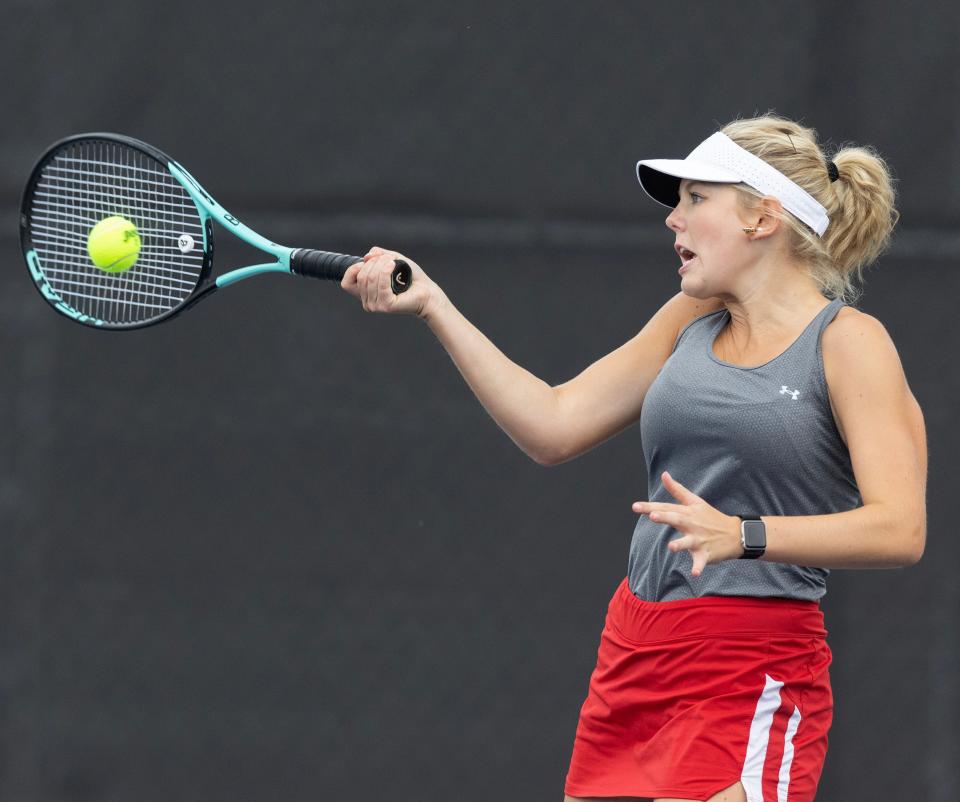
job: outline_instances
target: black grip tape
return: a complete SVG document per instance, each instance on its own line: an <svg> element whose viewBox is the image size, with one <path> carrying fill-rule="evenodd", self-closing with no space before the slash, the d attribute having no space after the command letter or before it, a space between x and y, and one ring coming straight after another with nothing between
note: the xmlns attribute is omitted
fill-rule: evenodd
<svg viewBox="0 0 960 802"><path fill-rule="evenodd" d="M308 249L297 249L291 254L290 261L291 271L300 275L322 279L340 281L348 268L352 265L363 261L362 257Z"/></svg>
<svg viewBox="0 0 960 802"><path fill-rule="evenodd" d="M309 249L297 249L291 253L290 260L291 271L300 275L329 280L341 281L347 269L352 265L363 261L362 257L353 256ZM405 292L412 282L412 271L407 262L397 259L395 263L395 267L391 276L391 287L395 295Z"/></svg>

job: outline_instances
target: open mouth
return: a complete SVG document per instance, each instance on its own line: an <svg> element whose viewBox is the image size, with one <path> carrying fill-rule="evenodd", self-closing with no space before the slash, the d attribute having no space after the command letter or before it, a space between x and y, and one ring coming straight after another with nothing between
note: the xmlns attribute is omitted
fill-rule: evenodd
<svg viewBox="0 0 960 802"><path fill-rule="evenodd" d="M676 244L675 249L681 259L682 265L680 266L684 267L696 257L696 253L678 244Z"/></svg>

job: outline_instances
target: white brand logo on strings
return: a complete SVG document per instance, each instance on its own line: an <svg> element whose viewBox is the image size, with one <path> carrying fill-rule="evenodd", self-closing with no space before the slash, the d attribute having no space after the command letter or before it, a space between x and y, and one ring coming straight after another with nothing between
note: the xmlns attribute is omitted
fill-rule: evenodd
<svg viewBox="0 0 960 802"><path fill-rule="evenodd" d="M187 254L193 250L195 243L193 237L188 234L183 234L178 239L177 243L179 248L183 254Z"/></svg>
<svg viewBox="0 0 960 802"><path fill-rule="evenodd" d="M789 390L787 385L782 385L780 390L780 394L785 394L791 396L792 400L798 400L800 390Z"/></svg>

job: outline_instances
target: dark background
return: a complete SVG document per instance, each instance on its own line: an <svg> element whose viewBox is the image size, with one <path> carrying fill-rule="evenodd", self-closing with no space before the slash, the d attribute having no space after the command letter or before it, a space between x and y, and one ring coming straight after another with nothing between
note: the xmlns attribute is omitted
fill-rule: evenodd
<svg viewBox="0 0 960 802"><path fill-rule="evenodd" d="M641 193L632 171L637 157L682 156L725 121L770 109L817 127L825 143L871 143L888 159L898 178L902 221L889 254L869 273L860 307L888 327L927 419L930 457L928 547L922 563L905 571L834 571L824 605L834 656L835 719L819 800L956 800L960 797L959 594L951 463L957 447L954 300L960 284L959 10L948 3L441 3L82 3L4 0L0 41L2 133L0 152L0 343L6 368L0 400L0 797L4 800L558 800L609 594L625 573L634 499L645 498L646 479L638 427L569 464L546 470L526 458L486 415L428 329L415 319L368 315L336 286L269 277L243 283L168 325L121 335L90 331L54 314L31 287L16 238L19 192L36 157L52 141L78 131L110 130L142 138L177 157L230 211L275 241L361 253L373 243L408 252L507 355L550 383L561 383L632 336L679 286L664 212ZM220 235L218 265L249 264L254 255Z"/></svg>

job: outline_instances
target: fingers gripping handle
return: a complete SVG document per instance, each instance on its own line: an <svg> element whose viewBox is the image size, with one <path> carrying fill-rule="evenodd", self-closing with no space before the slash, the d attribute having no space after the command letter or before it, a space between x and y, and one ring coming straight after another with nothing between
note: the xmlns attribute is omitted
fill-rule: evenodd
<svg viewBox="0 0 960 802"><path fill-rule="evenodd" d="M363 261L362 257L353 256L309 249L297 249L290 254L291 271L297 274L322 279L340 281L350 266ZM391 277L391 286L395 295L405 292L412 282L412 271L407 262L397 259Z"/></svg>

